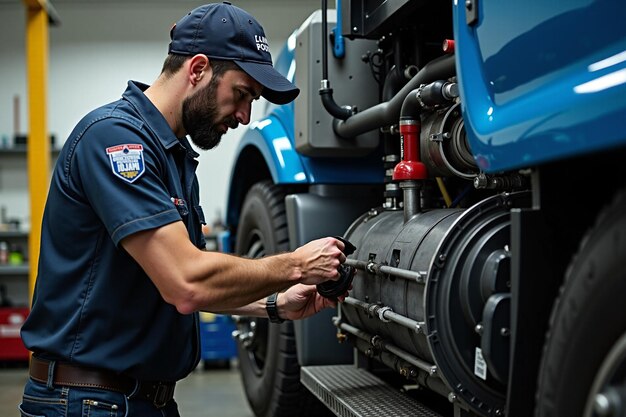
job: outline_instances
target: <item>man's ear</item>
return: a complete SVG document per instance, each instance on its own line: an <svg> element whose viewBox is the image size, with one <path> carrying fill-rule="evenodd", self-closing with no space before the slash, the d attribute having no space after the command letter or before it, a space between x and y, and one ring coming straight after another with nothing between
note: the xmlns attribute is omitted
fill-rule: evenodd
<svg viewBox="0 0 626 417"><path fill-rule="evenodd" d="M189 59L188 74L188 78L190 83L195 86L205 77L209 77L209 80L212 75L212 70L209 59L206 55L202 54L198 54Z"/></svg>

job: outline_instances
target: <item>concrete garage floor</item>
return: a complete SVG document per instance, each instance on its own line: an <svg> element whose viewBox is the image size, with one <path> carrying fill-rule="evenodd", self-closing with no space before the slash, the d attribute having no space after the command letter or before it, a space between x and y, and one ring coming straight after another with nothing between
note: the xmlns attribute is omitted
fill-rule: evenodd
<svg viewBox="0 0 626 417"><path fill-rule="evenodd" d="M189 376L177 385L175 397L182 417L208 417L212 416L229 417L254 417L247 404L236 365L232 366L231 369L211 369L204 371L202 365ZM15 367L11 368L0 368L0 416L4 417L19 416L17 406L21 400L23 386L28 376L26 367Z"/></svg>

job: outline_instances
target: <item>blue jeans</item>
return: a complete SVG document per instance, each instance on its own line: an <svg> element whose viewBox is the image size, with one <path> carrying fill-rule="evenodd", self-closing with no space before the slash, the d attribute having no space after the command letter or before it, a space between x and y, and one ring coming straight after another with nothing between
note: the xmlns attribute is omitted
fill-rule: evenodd
<svg viewBox="0 0 626 417"><path fill-rule="evenodd" d="M19 407L21 417L180 417L176 403L173 399L163 408L158 409L149 401L137 398L128 399L126 395L114 391L47 385L29 379L24 390L23 400Z"/></svg>

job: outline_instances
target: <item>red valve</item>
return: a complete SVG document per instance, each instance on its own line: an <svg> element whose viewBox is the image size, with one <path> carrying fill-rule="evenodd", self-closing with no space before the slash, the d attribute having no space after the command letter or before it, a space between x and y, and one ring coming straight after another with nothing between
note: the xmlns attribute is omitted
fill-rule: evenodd
<svg viewBox="0 0 626 417"><path fill-rule="evenodd" d="M403 139L403 160L395 166L393 174L393 180L399 181L408 180L418 180L427 178L427 172L426 167L419 159L419 135L421 126L417 120L400 120L400 133Z"/></svg>
<svg viewBox="0 0 626 417"><path fill-rule="evenodd" d="M455 41L450 39L445 39L443 42L442 48L444 52L449 54L454 53L455 49Z"/></svg>

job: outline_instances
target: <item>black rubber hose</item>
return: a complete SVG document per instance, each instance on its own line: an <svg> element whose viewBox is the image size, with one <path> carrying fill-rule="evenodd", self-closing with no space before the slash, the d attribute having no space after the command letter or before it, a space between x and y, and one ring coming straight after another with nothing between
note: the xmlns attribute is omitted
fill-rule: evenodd
<svg viewBox="0 0 626 417"><path fill-rule="evenodd" d="M402 105L406 97L409 93L423 84L428 84L436 80L447 79L455 75L455 59L454 55L445 55L430 62L423 67L391 100L377 105L353 115L347 119L339 120L335 119L333 123L333 127L336 134L344 139L353 138L359 135L379 128L383 126L387 126L398 122Z"/></svg>
<svg viewBox="0 0 626 417"><path fill-rule="evenodd" d="M419 116L422 109L422 106L417 97L419 89L415 89L410 92L406 97L402 104L400 114L400 120L419 120Z"/></svg>
<svg viewBox="0 0 626 417"><path fill-rule="evenodd" d="M328 7L327 0L322 0L322 8L321 6L322 14L322 72L323 72L322 76L322 80L328 80L328 64L327 60L328 56L327 47L327 41L326 37L328 32L327 31L327 15Z"/></svg>
<svg viewBox="0 0 626 417"><path fill-rule="evenodd" d="M340 107L334 100L333 95L333 91L328 80L328 58L327 35L328 31L327 16L328 7L327 0L322 0L322 82L324 87L320 88L319 93L321 97L322 103L327 112L335 118L345 120L352 116L353 112L350 106Z"/></svg>
<svg viewBox="0 0 626 417"><path fill-rule="evenodd" d="M403 72L397 65L394 65L386 77L383 85L382 92L382 100L387 101L393 98L398 91L402 88L406 81L404 77Z"/></svg>

